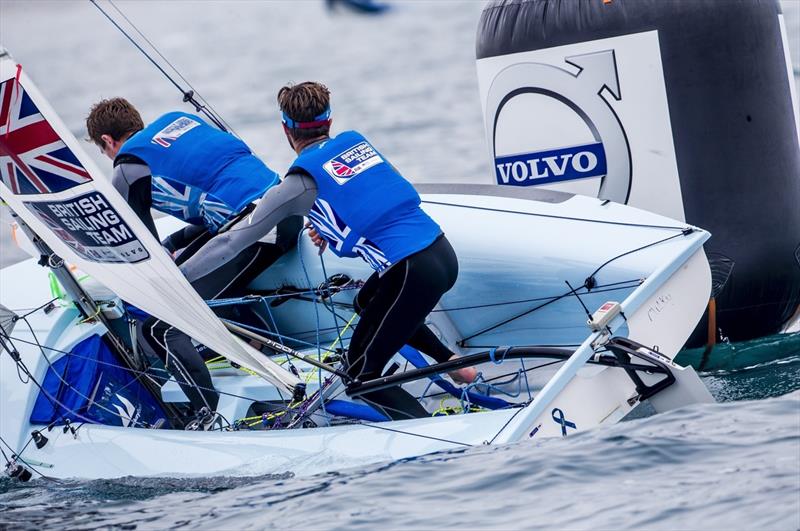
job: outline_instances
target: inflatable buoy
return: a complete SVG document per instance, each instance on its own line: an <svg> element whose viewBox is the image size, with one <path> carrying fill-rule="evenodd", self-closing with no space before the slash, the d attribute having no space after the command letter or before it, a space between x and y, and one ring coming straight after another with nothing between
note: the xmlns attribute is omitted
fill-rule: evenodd
<svg viewBox="0 0 800 531"><path fill-rule="evenodd" d="M368 14L376 14L381 13L389 9L389 5L375 0L325 0L329 9L332 9L339 5L348 8L353 11Z"/></svg>
<svg viewBox="0 0 800 531"><path fill-rule="evenodd" d="M625 203L697 225L713 233L706 248L715 278L712 325L734 341L776 333L800 307L800 263L794 254L800 243L800 149L797 104L784 22L778 2L686 0L520 0L490 3L482 12L477 35L477 65L487 138L497 186L541 186ZM706 344L709 321L702 321L689 344Z"/></svg>

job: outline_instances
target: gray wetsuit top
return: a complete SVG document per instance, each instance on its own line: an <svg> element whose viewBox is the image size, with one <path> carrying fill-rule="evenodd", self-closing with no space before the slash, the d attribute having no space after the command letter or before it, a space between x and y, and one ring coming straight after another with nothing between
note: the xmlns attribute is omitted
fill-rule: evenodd
<svg viewBox="0 0 800 531"><path fill-rule="evenodd" d="M191 257L179 267L190 282L207 275L237 256L244 249L257 242L266 235L282 220L293 215L304 215L308 213L317 197L317 186L313 178L301 172L293 172L286 175L280 184L270 188L258 202L257 206L252 212L225 231L213 237Z"/></svg>
<svg viewBox="0 0 800 531"><path fill-rule="evenodd" d="M111 181L113 186L122 196L152 234L158 239L158 235L150 209L152 204L151 189L151 172L149 166L139 159L131 156L122 156L115 160Z"/></svg>

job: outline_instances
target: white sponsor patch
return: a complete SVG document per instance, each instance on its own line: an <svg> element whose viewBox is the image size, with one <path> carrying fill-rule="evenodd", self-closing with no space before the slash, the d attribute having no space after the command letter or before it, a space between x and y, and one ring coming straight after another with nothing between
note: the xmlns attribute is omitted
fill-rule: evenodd
<svg viewBox="0 0 800 531"><path fill-rule="evenodd" d="M170 147L172 142L176 140L181 136L197 126L201 125L201 123L188 117L179 117L153 136L151 142L166 148Z"/></svg>
<svg viewBox="0 0 800 531"><path fill-rule="evenodd" d="M331 159L322 166L326 172L340 184L343 185L356 175L378 164L384 162L382 158L368 142L364 141Z"/></svg>

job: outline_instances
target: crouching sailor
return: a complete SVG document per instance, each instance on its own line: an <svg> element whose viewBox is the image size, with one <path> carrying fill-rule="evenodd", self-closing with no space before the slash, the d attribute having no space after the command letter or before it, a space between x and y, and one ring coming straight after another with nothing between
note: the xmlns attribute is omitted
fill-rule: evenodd
<svg viewBox="0 0 800 531"><path fill-rule="evenodd" d="M346 361L348 374L363 381L378 377L389 360L404 344L408 344L442 362L454 356L424 323L425 318L456 281L458 266L456 255L440 228L420 207L420 198L414 189L361 134L351 131L329 138L330 123L329 90L319 83L307 82L281 88L278 97L287 139L298 156L281 184L270 190L254 211L249 228L252 239L269 230L285 216L307 213L313 225L311 235L317 245L330 247L337 255L363 258L375 271L360 290L354 303L360 319L351 339ZM364 399L392 419L423 417L429 415L414 397L399 387L362 395ZM237 237L235 230L211 239L202 252L212 254L232 253L252 240ZM191 259L183 265L189 275L207 274L200 264ZM467 368L452 375L463 381L472 381L475 369Z"/></svg>
<svg viewBox="0 0 800 531"><path fill-rule="evenodd" d="M126 99L114 98L99 102L91 108L87 121L88 136L114 163L112 183L151 232L158 237L150 209L155 209L187 222L188 226L164 240L163 244L179 264L195 254L203 244L228 224L243 219L254 206L252 202L279 182L278 175L252 154L246 144L234 136L211 127L198 116L180 112L167 113L145 127L137 110ZM188 398L196 414L207 419L212 417L219 399L203 357L193 345L189 336L160 320L150 316L140 328L147 343L161 358ZM274 243L253 242L235 254L227 257L224 264L206 264L209 275L188 278L203 299L238 296L248 283L294 244L302 222L296 218L281 225ZM195 258L205 264L204 258L200 255Z"/></svg>

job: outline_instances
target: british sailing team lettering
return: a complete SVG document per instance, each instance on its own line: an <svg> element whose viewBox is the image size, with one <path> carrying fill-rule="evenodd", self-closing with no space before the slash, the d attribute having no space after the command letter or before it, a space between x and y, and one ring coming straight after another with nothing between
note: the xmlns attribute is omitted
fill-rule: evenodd
<svg viewBox="0 0 800 531"><path fill-rule="evenodd" d="M133 239L134 235L100 194L94 194L90 197L85 197L75 201L47 205L48 208L68 230L83 232L97 244L112 246Z"/></svg>

